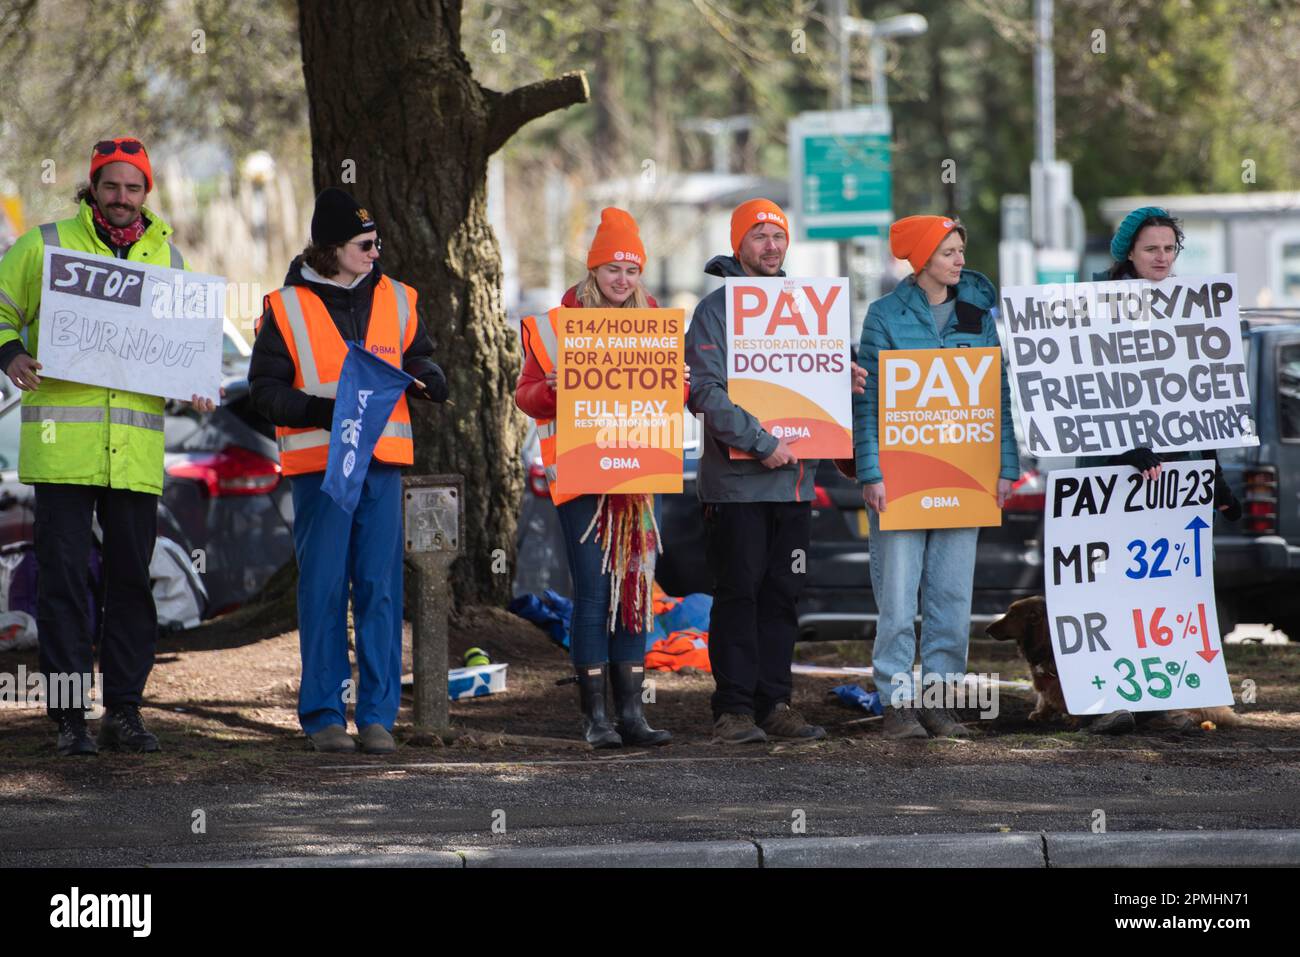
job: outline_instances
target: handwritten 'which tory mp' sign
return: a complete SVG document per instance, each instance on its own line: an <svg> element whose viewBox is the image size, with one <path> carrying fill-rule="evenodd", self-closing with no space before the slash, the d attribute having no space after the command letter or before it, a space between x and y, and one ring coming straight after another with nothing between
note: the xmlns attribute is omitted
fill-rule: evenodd
<svg viewBox="0 0 1300 957"><path fill-rule="evenodd" d="M45 252L37 357L42 365L41 376L185 400L196 394L218 401L221 381L222 334L226 287L224 278L50 247Z"/></svg>

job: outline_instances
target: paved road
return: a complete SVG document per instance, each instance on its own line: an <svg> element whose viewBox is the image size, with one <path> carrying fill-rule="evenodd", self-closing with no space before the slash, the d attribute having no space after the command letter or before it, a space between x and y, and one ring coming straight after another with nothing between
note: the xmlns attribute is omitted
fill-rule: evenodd
<svg viewBox="0 0 1300 957"><path fill-rule="evenodd" d="M117 786L84 786L56 796L26 795L0 801L0 866L85 866L233 860L327 854L409 853L472 847L593 845L632 841L693 841L791 837L801 819L808 837L917 833L1088 832L1096 809L1105 812L1107 831L1300 828L1300 749L1229 748L1194 751L1028 751L987 758L969 750L934 742L913 751L898 745L887 757L851 745L771 754L740 751L674 756L669 753L563 759L516 756L498 761L413 750L406 762L320 755L321 763L269 782L132 787L129 773L115 775ZM192 832L196 809L205 817L206 834Z"/></svg>

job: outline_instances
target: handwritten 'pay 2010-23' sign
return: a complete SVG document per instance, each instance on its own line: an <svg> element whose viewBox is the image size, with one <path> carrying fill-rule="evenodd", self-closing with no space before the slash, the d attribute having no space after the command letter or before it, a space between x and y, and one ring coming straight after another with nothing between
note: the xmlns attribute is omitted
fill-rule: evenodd
<svg viewBox="0 0 1300 957"><path fill-rule="evenodd" d="M1116 455L1136 447L1149 447L1158 452L1257 445L1239 325L1235 274L1170 278L1158 283L1135 280L1005 288L1001 292L1013 386L1018 398L1029 452L1046 456Z"/></svg>
<svg viewBox="0 0 1300 957"><path fill-rule="evenodd" d="M222 338L226 285L223 278L47 246L45 252L37 354L42 366L42 376L188 401L195 394L219 401L221 378Z"/></svg>
<svg viewBox="0 0 1300 957"><path fill-rule="evenodd" d="M730 400L754 416L768 433L787 442L797 459L852 457L850 314L848 279L827 279L730 277L726 281L726 318L729 336L728 389ZM731 458L749 458L748 453L732 448Z"/></svg>
<svg viewBox="0 0 1300 957"><path fill-rule="evenodd" d="M880 465L887 496L887 507L880 515L880 527L885 530L990 526L1002 523L996 495L1000 456L1001 422L1001 350L997 348L964 348L960 349L895 350L880 352L878 433Z"/></svg>
<svg viewBox="0 0 1300 957"><path fill-rule="evenodd" d="M1161 476L1149 482L1131 467L1055 470L1049 474L1045 528L1046 596L1053 651L1068 709L1073 714L1099 714L1118 709L1155 710L1231 705L1233 698L1221 652L1214 593L1212 533L1215 463L1205 460L1164 464Z"/></svg>
<svg viewBox="0 0 1300 957"><path fill-rule="evenodd" d="M684 312L680 309L565 309L556 310L558 351L557 376L557 492L564 494L681 492L682 485L684 425L683 412L683 342Z"/></svg>

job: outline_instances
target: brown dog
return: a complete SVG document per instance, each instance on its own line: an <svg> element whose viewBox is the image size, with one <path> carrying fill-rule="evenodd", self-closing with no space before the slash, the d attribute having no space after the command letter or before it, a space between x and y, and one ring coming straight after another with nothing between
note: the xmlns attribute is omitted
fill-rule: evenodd
<svg viewBox="0 0 1300 957"><path fill-rule="evenodd" d="M1060 716L1071 729L1078 728L1083 719L1068 712L1057 673L1048 628L1046 600L1042 595L1013 601L1005 615L987 628L986 633L995 640L1014 640L1029 666L1037 698L1035 707L1029 716L1030 721L1045 721ZM1148 712L1143 715L1145 730L1194 730L1204 722L1209 721L1220 727L1244 726L1248 723L1228 706L1165 712ZM1117 716L1129 714L1123 711L1097 717L1089 728L1095 732L1112 732L1132 729L1136 725L1131 716L1125 721L1117 720Z"/></svg>
<svg viewBox="0 0 1300 957"><path fill-rule="evenodd" d="M1081 719L1068 713L1057 672L1051 645L1047 619L1046 602L1044 596L1034 596L1013 602L1005 615L987 628L986 633L995 640L1011 640L1016 642L1025 661L1029 664L1034 689L1037 695L1035 707L1029 716L1030 721L1048 720L1061 715L1072 729L1079 726Z"/></svg>

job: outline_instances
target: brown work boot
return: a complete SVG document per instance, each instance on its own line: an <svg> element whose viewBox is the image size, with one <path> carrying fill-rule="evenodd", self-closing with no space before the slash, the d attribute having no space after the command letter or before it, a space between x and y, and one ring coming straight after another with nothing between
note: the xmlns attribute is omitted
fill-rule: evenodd
<svg viewBox="0 0 1300 957"><path fill-rule="evenodd" d="M1134 716L1131 712L1122 709L1095 717L1086 727L1087 733L1102 735L1115 735L1129 733L1135 730L1136 724Z"/></svg>
<svg viewBox="0 0 1300 957"><path fill-rule="evenodd" d="M917 718L917 709L909 707L905 708L898 708L887 705L884 709L883 734L886 738L898 740L928 738L928 734Z"/></svg>
<svg viewBox="0 0 1300 957"><path fill-rule="evenodd" d="M971 733L967 727L957 721L951 711L941 708L920 708L916 714L917 720L924 730L934 737L944 737L959 738L970 737Z"/></svg>
<svg viewBox="0 0 1300 957"><path fill-rule="evenodd" d="M1134 717L1138 730L1146 733L1165 732L1192 733L1199 730L1199 725L1185 712L1179 711L1142 712Z"/></svg>
<svg viewBox="0 0 1300 957"><path fill-rule="evenodd" d="M767 734L756 725L751 715L736 713L724 713L715 720L713 744L734 744L767 743Z"/></svg>
<svg viewBox="0 0 1300 957"><path fill-rule="evenodd" d="M779 702L759 726L768 736L781 738L807 740L819 740L827 737L824 728L806 722L800 714L784 702Z"/></svg>

